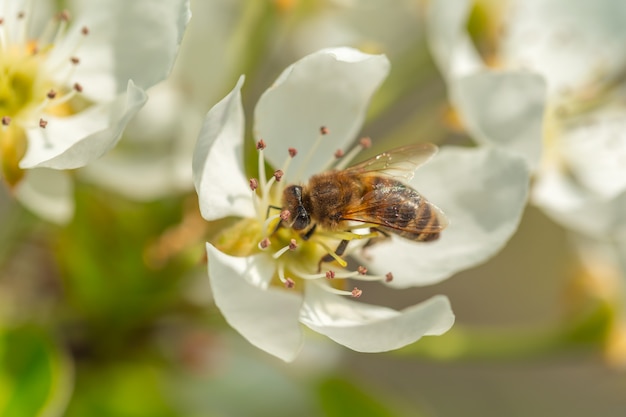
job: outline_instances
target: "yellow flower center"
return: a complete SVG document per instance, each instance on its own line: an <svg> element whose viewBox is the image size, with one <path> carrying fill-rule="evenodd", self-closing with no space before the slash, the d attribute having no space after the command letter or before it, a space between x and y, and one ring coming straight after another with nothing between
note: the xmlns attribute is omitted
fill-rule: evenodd
<svg viewBox="0 0 626 417"><path fill-rule="evenodd" d="M257 148L259 152L259 179L250 180L257 217L243 219L221 232L213 242L218 249L232 256L249 256L263 253L272 258L276 265L276 271L271 283L297 290L303 290L302 282L317 280L324 289L338 294L359 297L362 291L357 288L347 292L344 288L347 278L371 281L388 281L392 279L391 273L384 275L376 275L368 274L367 269L361 266L354 270L348 270L348 264L343 258L363 246L370 238L378 236L376 232L369 232L367 225L356 225L354 230L338 231L330 231L319 228L303 230L295 230L287 221L288 216L280 205L286 185L283 177L287 172L291 160L297 152L293 149L289 149L289 155L282 169L278 170L267 181L263 151L265 143L260 140ZM346 154L338 152L335 158L343 158L342 165L354 157L368 141L362 141L358 146ZM322 128L318 142L326 133L328 129ZM302 167L309 163L310 155L306 155ZM318 147L316 142L311 153Z"/></svg>

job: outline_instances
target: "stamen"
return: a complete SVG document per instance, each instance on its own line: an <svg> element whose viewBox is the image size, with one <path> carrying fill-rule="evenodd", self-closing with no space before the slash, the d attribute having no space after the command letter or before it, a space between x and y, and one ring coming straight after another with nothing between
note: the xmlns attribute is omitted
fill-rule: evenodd
<svg viewBox="0 0 626 417"><path fill-rule="evenodd" d="M287 172L289 168L292 159L296 156L297 152L296 148L288 148L288 156L283 164L282 168L274 172L274 177L279 183L282 178ZM281 195L284 189L285 184L283 183L279 186L278 194ZM278 172L280 174L277 176ZM269 190L268 193L269 195Z"/></svg>
<svg viewBox="0 0 626 417"><path fill-rule="evenodd" d="M19 33L18 42L22 44L26 43L28 39L27 32L28 25L26 19L25 20L26 15L24 11L20 11L17 15L17 18L19 22Z"/></svg>
<svg viewBox="0 0 626 417"><path fill-rule="evenodd" d="M258 243L258 247L260 250L264 250L266 249L271 245L271 241L267 237L263 239Z"/></svg>
<svg viewBox="0 0 626 417"><path fill-rule="evenodd" d="M49 122L45 120L41 118L40 117L39 123L39 127L43 128L47 128L46 127L48 123Z"/></svg>
<svg viewBox="0 0 626 417"><path fill-rule="evenodd" d="M271 256L275 259L277 259L285 253L290 250L292 250L291 247L291 243L288 245L287 245L280 249Z"/></svg>
<svg viewBox="0 0 626 417"><path fill-rule="evenodd" d="M391 282L393 279L393 274L390 272L385 275L385 282Z"/></svg>
<svg viewBox="0 0 626 417"><path fill-rule="evenodd" d="M334 153L334 157L337 159L339 159L343 157L345 153L344 152L342 149L336 149L338 150Z"/></svg>
<svg viewBox="0 0 626 417"><path fill-rule="evenodd" d="M328 128L323 125L320 129L320 133L315 140L312 147L308 152L299 170L294 178L297 181L301 179L304 173L317 149L320 145L322 141L324 136L328 134L329 132Z"/></svg>
<svg viewBox="0 0 626 417"><path fill-rule="evenodd" d="M2 49L4 52L7 48L7 34L6 27L4 24L4 18L0 18L0 45Z"/></svg>
<svg viewBox="0 0 626 417"><path fill-rule="evenodd" d="M270 227L273 222L279 218L280 218L280 214L275 214L277 215L268 216L265 220L262 227L263 232L266 236L271 234L274 230L274 227Z"/></svg>
<svg viewBox="0 0 626 417"><path fill-rule="evenodd" d="M290 213L291 214L289 210L282 210L279 216L280 216L281 220L286 221L288 221L290 217Z"/></svg>
<svg viewBox="0 0 626 417"><path fill-rule="evenodd" d="M326 278L329 279L334 279L335 277L335 272L331 270L330 270L326 272Z"/></svg>
<svg viewBox="0 0 626 417"><path fill-rule="evenodd" d="M249 185L251 190L254 191L258 188L258 180L254 178L251 178L249 181Z"/></svg>
<svg viewBox="0 0 626 417"><path fill-rule="evenodd" d="M330 293L336 294L339 295L350 296L356 298L360 297L362 293L362 291L355 287L352 291L346 291L334 288L327 284L322 281L313 281L318 284L320 288Z"/></svg>
<svg viewBox="0 0 626 417"><path fill-rule="evenodd" d="M266 176L265 165L264 154L263 150L265 149L266 145L262 138L256 143L256 148L258 151L258 165L259 181L263 197L265 194L265 190L267 182ZM264 205L266 204L265 200L263 200Z"/></svg>
<svg viewBox="0 0 626 417"><path fill-rule="evenodd" d="M345 268L347 266L347 262L336 254L334 250L333 250L329 247L323 242L319 241L316 242L325 249L329 255L343 267Z"/></svg>
<svg viewBox="0 0 626 417"><path fill-rule="evenodd" d="M366 268L363 266L358 266L357 271L359 274L360 275L366 275L367 273L367 268Z"/></svg>
<svg viewBox="0 0 626 417"><path fill-rule="evenodd" d="M11 117L9 116L3 116L1 120L3 126L9 126L11 122Z"/></svg>
<svg viewBox="0 0 626 417"><path fill-rule="evenodd" d="M295 282L290 278L286 278L285 276L284 265L283 263L279 263L277 270L280 281L285 285L285 287L290 289L295 287Z"/></svg>
<svg viewBox="0 0 626 417"><path fill-rule="evenodd" d="M52 44L58 45L60 41L65 35L70 16L69 17L69 12L65 11L61 11L58 15L59 24L55 35Z"/></svg>
<svg viewBox="0 0 626 417"><path fill-rule="evenodd" d="M350 163L358 154L362 150L371 147L371 138L365 137L360 139L358 144L349 151L334 167L334 169L341 170L346 168Z"/></svg>
<svg viewBox="0 0 626 417"><path fill-rule="evenodd" d="M77 83L74 83L73 87L75 91L77 91L79 93L83 92L83 88L81 84Z"/></svg>

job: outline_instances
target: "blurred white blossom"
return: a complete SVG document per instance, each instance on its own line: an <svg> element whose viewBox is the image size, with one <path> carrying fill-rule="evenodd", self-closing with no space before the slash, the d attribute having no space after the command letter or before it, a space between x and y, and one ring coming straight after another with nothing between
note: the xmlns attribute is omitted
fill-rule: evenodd
<svg viewBox="0 0 626 417"><path fill-rule="evenodd" d="M207 243L209 278L215 301L228 322L254 345L284 360L294 360L303 342L302 324L354 350L366 352L377 352L400 348L426 335L439 335L448 330L455 320L448 299L440 295L401 311L367 304L348 299L360 295L358 288L352 289L343 279L387 282L394 275L389 284L399 288L438 282L461 270L481 263L498 251L516 229L526 200L528 172L521 158L493 149L446 148L421 169L410 184L443 209L451 223L437 242L419 243L395 237L361 251L364 242L351 241L346 252L362 267L342 262L331 262L332 270L318 271L319 259L333 251L342 238L339 234L317 232L308 241L290 228L275 229L279 219L270 206L279 206L284 184L297 183L325 169L335 153L353 142L361 127L369 100L389 71L389 63L383 55L369 55L350 48L320 50L307 56L286 69L260 99L255 109L254 134L258 141L259 169L257 180L250 182L244 168L244 117L240 93L243 77L231 93L208 112L199 137L193 161L194 179L203 217L210 221L229 217L237 220L212 243ZM266 180L265 161L285 175Z"/></svg>
<svg viewBox="0 0 626 417"><path fill-rule="evenodd" d="M429 29L432 51L447 80L451 99L471 135L479 142L498 146L522 155L535 170L537 179L532 195L534 202L556 221L568 228L595 238L615 238L626 235L626 86L623 82L626 71L626 56L623 52L626 45L626 3L612 0L591 1L539 0L498 2L457 0L438 0L433 2L429 11ZM481 16L483 25L472 38L467 30L470 11Z"/></svg>
<svg viewBox="0 0 626 417"><path fill-rule="evenodd" d="M0 1L0 15L2 22L0 33L3 72L0 89L0 116L2 120L0 143L3 179L16 191L17 197L29 208L44 218L59 222L67 222L73 214L72 185L64 170L81 167L102 156L117 143L125 126L146 101L144 90L165 78L172 67L185 26L190 16L187 0L172 0L160 2L138 1L132 3L117 1L90 0L77 3L75 19L67 10L52 15L52 1Z"/></svg>

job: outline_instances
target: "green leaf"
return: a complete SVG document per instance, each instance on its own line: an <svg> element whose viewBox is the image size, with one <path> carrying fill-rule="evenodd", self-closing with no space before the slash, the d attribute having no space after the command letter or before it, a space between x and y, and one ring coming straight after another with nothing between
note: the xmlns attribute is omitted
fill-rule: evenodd
<svg viewBox="0 0 626 417"><path fill-rule="evenodd" d="M73 367L65 354L45 332L33 327L0 330L0 415L4 417L22 417L26 416L47 417L62 416L72 391L73 381Z"/></svg>
<svg viewBox="0 0 626 417"><path fill-rule="evenodd" d="M77 379L76 390L65 417L172 417L179 416L168 402L164 386L165 376L158 366L148 363L119 363L79 368L77 372Z"/></svg>

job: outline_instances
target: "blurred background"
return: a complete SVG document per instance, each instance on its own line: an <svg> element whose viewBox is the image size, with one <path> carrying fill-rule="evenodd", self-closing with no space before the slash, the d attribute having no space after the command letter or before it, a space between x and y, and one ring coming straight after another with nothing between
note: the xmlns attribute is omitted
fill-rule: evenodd
<svg viewBox="0 0 626 417"><path fill-rule="evenodd" d="M191 154L202 119L210 107L231 90L240 74L247 74L243 97L247 115L252 115L256 100L286 66L321 47L349 45L371 53L386 53L392 64L392 72L375 97L362 134L373 138L371 153L416 141L473 146L449 103L446 86L430 54L424 21L426 3L414 0L192 0L192 17L171 79L149 91L150 101L129 127L118 147L97 163L72 173L76 180L76 215L69 225L59 226L41 221L17 203L5 186L0 188L0 415L7 417L46 416L92 417L309 416L622 416L626 410L626 345L621 328L621 273L609 263L589 267L572 244L572 234L529 205L519 229L505 249L487 263L432 287L396 290L372 283L367 301L402 309L438 293L450 297L457 323L446 336L426 338L399 351L382 354L358 354L309 331L303 353L289 365L253 347L227 325L210 298L203 245L220 226L201 219L191 177ZM485 29L476 18L474 30Z"/></svg>

